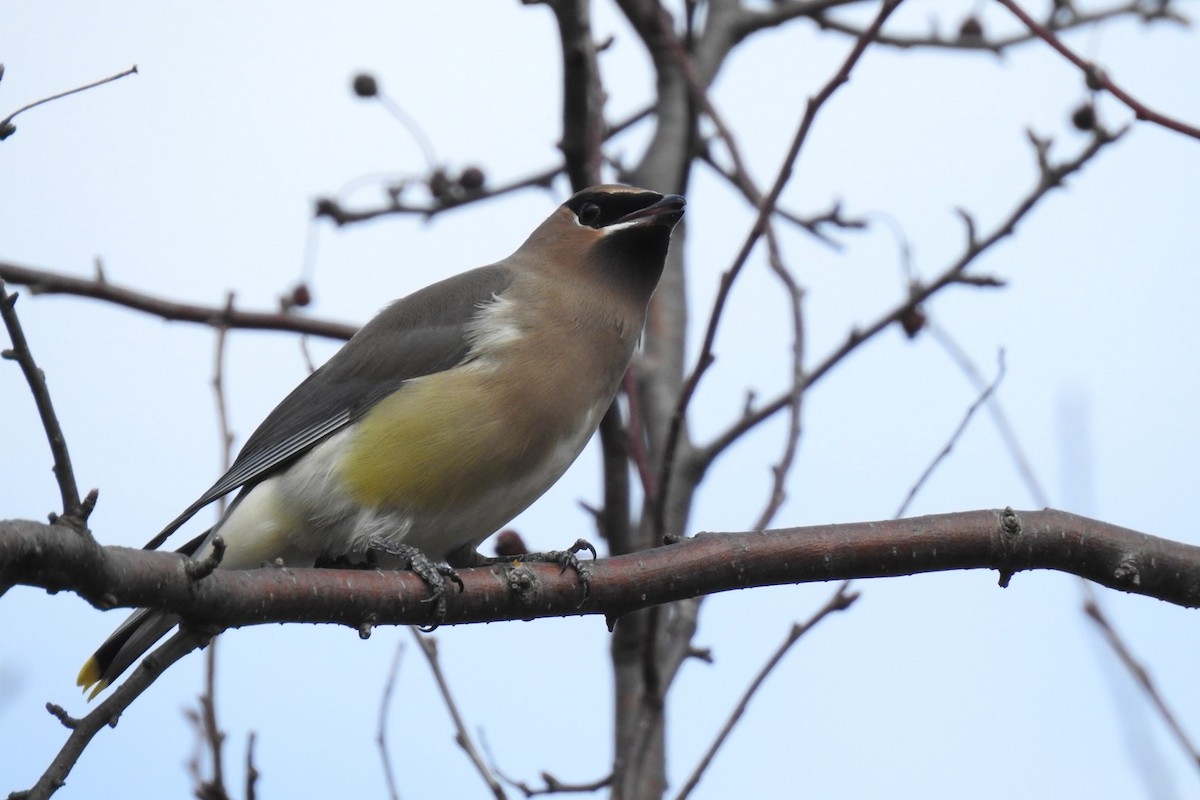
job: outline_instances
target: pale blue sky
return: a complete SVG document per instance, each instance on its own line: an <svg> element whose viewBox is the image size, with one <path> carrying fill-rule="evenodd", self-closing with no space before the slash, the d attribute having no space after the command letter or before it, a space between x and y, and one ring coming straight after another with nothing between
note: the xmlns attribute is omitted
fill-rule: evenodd
<svg viewBox="0 0 1200 800"><path fill-rule="evenodd" d="M559 112L558 50L550 11L514 3L186 4L6 2L0 6L0 111L138 64L140 75L28 112L0 148L0 258L86 276L99 256L111 280L166 296L219 305L230 290L244 308L268 308L301 274L313 200L369 173L418 174L424 165L414 142L377 106L349 94L350 76L366 68L426 130L449 165L479 164L499 183L554 164ZM1081 615L1079 584L1061 574L1021 574L1002 592L993 573L975 572L858 583L863 599L805 639L770 680L696 794L822 797L1192 797L1200 780ZM1143 123L1050 198L976 269L1009 280L1006 290L949 289L928 308L990 376L1001 347L1009 368L999 395L1054 505L1162 536L1200 544L1192 517L1197 473L1197 231L1200 143ZM785 255L808 290L809 352L813 361L899 300L904 284L889 219L905 231L920 275L936 275L963 247L959 205L989 231L1036 179L1025 127L1055 138L1055 154L1068 158L1086 143L1066 117L1085 95L1080 75L1044 47L1026 46L1002 58L873 49L821 116L784 199L789 209L819 211L835 200L878 223L837 253L800 234L784 233ZM220 465L210 381L214 334L84 301L24 296L18 308L55 396L82 485L102 492L91 525L102 542L139 546L212 482ZM231 632L220 641L219 703L233 782L239 786L246 733L256 731L260 798L385 795L374 739L379 697L401 630L381 629L367 642L336 626L266 626ZM808 396L800 454L777 525L888 518L958 422L976 392L932 339L889 331L838 368ZM567 781L604 775L611 757L608 635L599 617L439 629L444 665L472 731L482 729L503 771L530 782L544 769ZM391 299L447 275L506 256L568 192L564 184L429 221L391 219L342 231L317 225L312 314L361 323ZM28 787L65 739L44 702L85 713L72 682L79 665L122 615L98 612L75 597L15 589L0 601L0 790ZM729 593L705 603L697 645L713 648L715 665L687 664L669 701L669 776L678 787L767 653L833 589L818 585ZM713 92L761 186L772 178L809 95L826 80L849 46L800 23L750 40L728 64ZM59 797L186 796L193 736L183 715L200 690L202 658L195 654L172 670L86 751ZM691 425L703 440L739 414L747 389L767 397L785 386L788 331L777 288L758 253L737 287ZM1190 30L1125 22L1067 38L1146 103L1200 122L1200 51ZM459 750L420 655L407 643L390 728L403 798L487 796ZM1196 614L1160 602L1102 591L1103 602L1189 730L1200 736ZM981 414L916 501L912 514L1032 503L990 421ZM740 246L752 214L701 166L689 189L688 246L693 348L720 274ZM58 502L45 444L19 371L0 367L6 445L0 467L4 517L43 518ZM770 424L731 450L706 478L690 531L745 529L760 512L782 428ZM306 371L294 338L239 332L230 338L227 379L234 430L242 439ZM555 547L592 532L578 501L598 498L597 454L590 448L564 480L514 523L534 547ZM608 2L596 2L598 34L617 37L601 60L615 118L643 105L652 86L639 48ZM978 3L909 3L888 30L924 31L937 11L948 29ZM644 127L613 146L626 162L639 156ZM1114 127L1131 116L1106 99L1100 117ZM987 7L988 28L1013 29L1002 8Z"/></svg>

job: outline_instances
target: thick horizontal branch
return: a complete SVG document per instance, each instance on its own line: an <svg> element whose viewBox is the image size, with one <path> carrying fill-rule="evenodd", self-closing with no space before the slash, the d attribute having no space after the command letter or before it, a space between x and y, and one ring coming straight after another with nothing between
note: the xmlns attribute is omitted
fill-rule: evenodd
<svg viewBox="0 0 1200 800"><path fill-rule="evenodd" d="M780 529L757 533L704 533L675 544L594 562L587 598L575 573L540 564L462 570L465 591L448 593L444 624L600 613L611 619L641 608L717 592L750 587L967 569L998 569L1004 585L1014 572L1033 569L1052 569L1077 575L1115 589L1146 595L1186 607L1200 607L1200 548L1054 510L1022 512L983 510L898 520ZM181 555L115 547L96 548L69 528L18 520L0 522L0 585L21 584L75 592L98 606L152 606L173 612L198 625L220 628L283 622L338 623L362 628L377 624L423 624L432 622L426 586L412 573L367 570L262 568L253 570L219 570L199 580L189 578Z"/></svg>
<svg viewBox="0 0 1200 800"><path fill-rule="evenodd" d="M101 275L88 279L0 261L0 280L28 287L32 294L62 294L97 299L173 321L183 321L203 324L219 328L265 330L306 334L340 340L349 339L357 329L354 325L307 317L286 311L263 312L243 311L228 304L221 306L207 306L170 300L114 284Z"/></svg>

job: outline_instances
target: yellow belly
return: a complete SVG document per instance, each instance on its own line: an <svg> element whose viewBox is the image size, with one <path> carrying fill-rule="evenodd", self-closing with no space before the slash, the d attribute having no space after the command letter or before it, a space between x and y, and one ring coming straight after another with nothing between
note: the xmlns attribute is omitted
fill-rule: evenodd
<svg viewBox="0 0 1200 800"><path fill-rule="evenodd" d="M557 430L536 420L541 413L529 397L514 397L488 370L466 368L416 379L376 405L360 420L337 469L344 486L359 503L374 508L408 509L420 513L434 513L466 504L508 483L526 483L571 432Z"/></svg>

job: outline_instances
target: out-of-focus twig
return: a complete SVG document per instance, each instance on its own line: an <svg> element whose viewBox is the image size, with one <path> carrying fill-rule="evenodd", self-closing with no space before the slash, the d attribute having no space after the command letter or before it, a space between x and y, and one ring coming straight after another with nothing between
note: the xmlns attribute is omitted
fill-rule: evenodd
<svg viewBox="0 0 1200 800"><path fill-rule="evenodd" d="M998 367L996 376L991 383L987 385L973 403L969 406L962 419L943 447L936 455L912 486L895 514L896 519L904 516L915 497L940 463L949 456L955 445L965 432L978 409L987 403L1003 379L1005 372L1004 350L998 353Z"/></svg>
<svg viewBox="0 0 1200 800"><path fill-rule="evenodd" d="M136 64L130 68L121 72L85 85L49 96L30 103L16 110L0 121L0 140L6 139L14 133L16 128L12 121L18 115L37 106L74 94L79 93L139 72Z"/></svg>
<svg viewBox="0 0 1200 800"><path fill-rule="evenodd" d="M805 622L793 624L788 634L747 687L722 728L676 796L676 800L685 800L698 785L704 773L745 712L751 700L770 674L779 664L790 649L806 633L831 614L848 609L858 598L858 594L849 590L850 582L842 583L832 597Z"/></svg>
<svg viewBox="0 0 1200 800"><path fill-rule="evenodd" d="M404 649L402 642L398 642L391 666L385 684L380 706L376 737L376 742L379 750L388 790L389 797L393 800L399 800L399 795L387 740L388 717L391 700L397 681L401 661Z"/></svg>
<svg viewBox="0 0 1200 800"><path fill-rule="evenodd" d="M257 780L260 774L254 762L254 748L256 740L255 732L251 731L248 736L246 756L245 800L256 800L256 790Z"/></svg>
<svg viewBox="0 0 1200 800"><path fill-rule="evenodd" d="M456 730L456 743L462 748L477 771L488 786L496 800L505 800L506 795L498 780L484 761L470 736L452 695L448 683L440 666L437 649L436 640L432 637L421 633L415 628L411 628L412 634L428 663Z"/></svg>
<svg viewBox="0 0 1200 800"><path fill-rule="evenodd" d="M1143 690L1180 745L1196 766L1200 769L1200 753L1155 686L1149 672L1134 656L1106 616L1092 598L1084 604L1084 611L1099 628L1108 644Z"/></svg>

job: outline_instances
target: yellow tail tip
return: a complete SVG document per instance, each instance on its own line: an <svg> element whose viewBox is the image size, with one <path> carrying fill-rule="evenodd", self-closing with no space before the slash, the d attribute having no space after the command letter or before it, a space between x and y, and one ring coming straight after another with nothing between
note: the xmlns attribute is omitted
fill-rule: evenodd
<svg viewBox="0 0 1200 800"><path fill-rule="evenodd" d="M76 685L82 687L85 692L95 685L88 697L89 701L108 686L108 682L101 679L101 667L94 656L87 660L81 669L76 680Z"/></svg>

